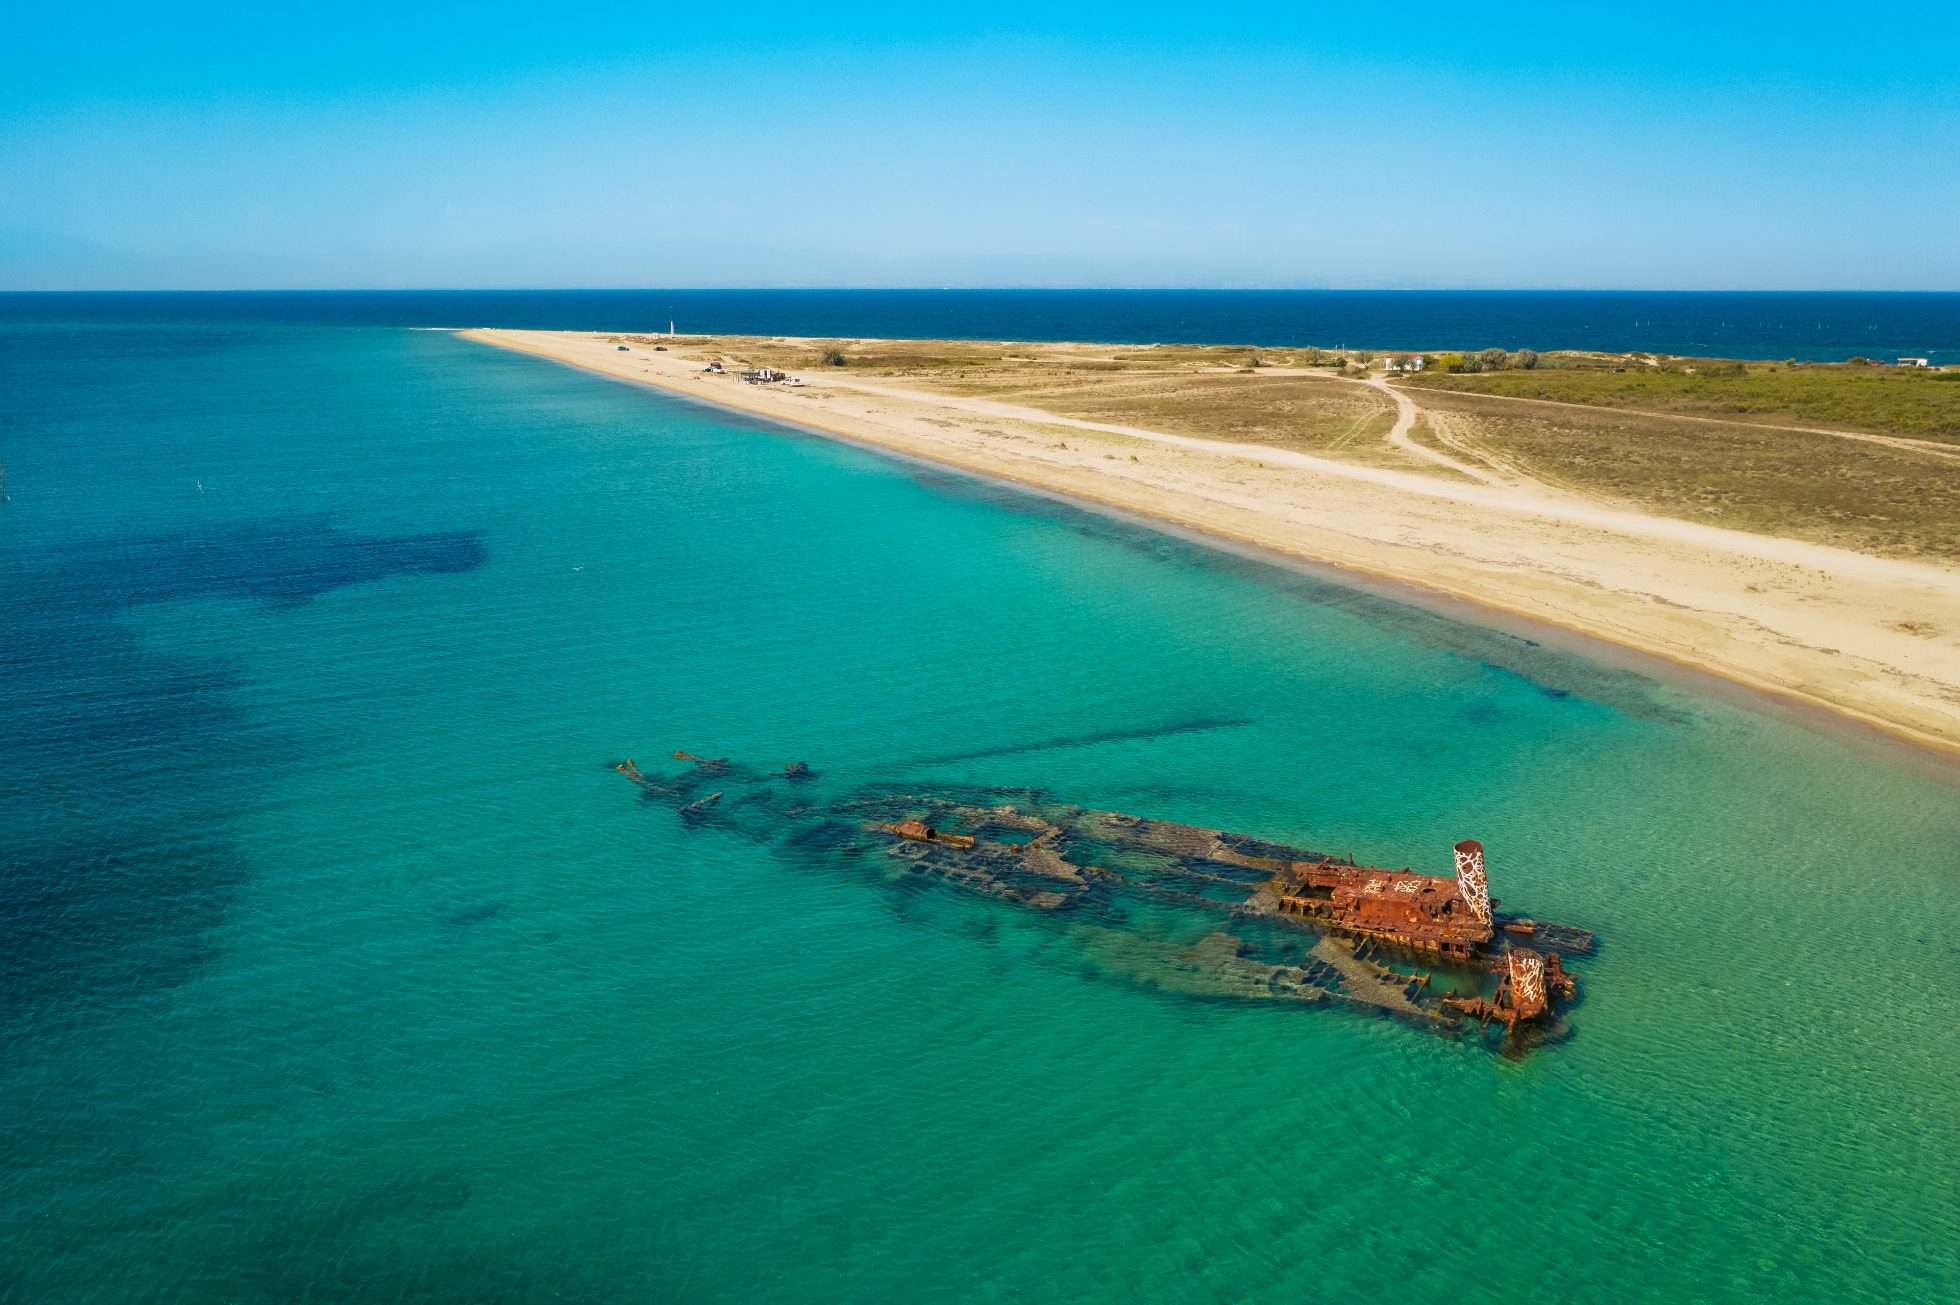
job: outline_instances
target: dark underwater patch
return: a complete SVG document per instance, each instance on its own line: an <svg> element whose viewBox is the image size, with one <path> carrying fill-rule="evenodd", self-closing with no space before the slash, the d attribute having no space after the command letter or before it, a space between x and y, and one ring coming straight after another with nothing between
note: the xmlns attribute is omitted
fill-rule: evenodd
<svg viewBox="0 0 1960 1305"><path fill-rule="evenodd" d="M96 563L115 572L105 594L123 607L201 597L250 598L275 606L296 606L339 588L403 575L464 573L479 568L485 559L480 531L372 536L345 531L317 519L274 524L243 523L211 530L164 536L105 547Z"/></svg>
<svg viewBox="0 0 1960 1305"><path fill-rule="evenodd" d="M1561 663L1535 663L1526 655L1519 666L1482 657L1474 659L1480 673L1498 681L1527 688L1548 701L1605 707L1635 719L1682 721L1687 717L1656 702L1644 699L1621 701L1609 696L1609 690L1603 688L1583 694L1564 684L1549 682L1540 675L1567 673L1576 678L1585 674L1577 664L1569 668ZM1611 673L1601 668L1601 676Z"/></svg>
<svg viewBox="0 0 1960 1305"><path fill-rule="evenodd" d="M208 954L207 941L249 869L227 826L233 812L280 768L277 743L247 726L224 665L160 654L140 643L120 614L137 605L199 598L250 598L276 609L298 606L336 588L402 575L457 573L481 566L485 554L477 531L372 536L307 519L296 523L250 523L0 560L0 648L0 728L8 761L0 776L0 1024L61 1000L116 1005L191 977Z"/></svg>
<svg viewBox="0 0 1960 1305"><path fill-rule="evenodd" d="M450 917L450 924L463 928L492 921L504 915L508 909L508 903L503 901L492 901L464 908L453 913Z"/></svg>
<svg viewBox="0 0 1960 1305"><path fill-rule="evenodd" d="M1255 722L1249 719L1201 717L1157 725L1116 729L1063 736L913 759L905 764L922 766L948 764L1020 754L1116 742L1142 741L1172 736L1248 726Z"/></svg>
<svg viewBox="0 0 1960 1305"><path fill-rule="evenodd" d="M0 658L8 687L0 708L9 764L0 768L0 1016L2 1023L51 1001L66 998L113 1004L190 977L204 951L203 943L244 874L243 861L225 830L227 795L260 745L250 744L224 674L145 651L102 603L99 591L66 591L54 601L20 601L19 587L0 580L9 619L0 622Z"/></svg>

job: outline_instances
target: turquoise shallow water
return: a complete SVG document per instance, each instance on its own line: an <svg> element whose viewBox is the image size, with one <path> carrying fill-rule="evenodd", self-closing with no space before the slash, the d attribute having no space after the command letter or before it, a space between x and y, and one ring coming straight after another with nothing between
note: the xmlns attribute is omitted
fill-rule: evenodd
<svg viewBox="0 0 1960 1305"><path fill-rule="evenodd" d="M1955 897L1960 817L1953 772L1715 694L1097 517L423 331L176 325L22 329L0 351L9 502L0 506L0 835L5 1002L0 1008L0 1298L25 1301L1023 1301L1960 1299ZM645 804L604 763L681 747L769 764L807 757L836 785L897 778L1047 786L1066 798L1442 870L1454 838L1480 836L1510 905L1599 931L1570 1041L1520 1061L1360 1016L1189 1000L1138 982L1119 949L985 903L797 862Z"/></svg>

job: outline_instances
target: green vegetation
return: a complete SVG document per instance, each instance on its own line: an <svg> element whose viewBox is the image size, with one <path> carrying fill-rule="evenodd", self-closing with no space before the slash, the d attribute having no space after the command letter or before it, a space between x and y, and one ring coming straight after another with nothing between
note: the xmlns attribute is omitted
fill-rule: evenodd
<svg viewBox="0 0 1960 1305"><path fill-rule="evenodd" d="M1711 363L1629 367L1623 374L1604 369L1544 368L1475 373L1423 372L1409 382L1421 387L1663 413L1719 417L1770 425L1830 427L1960 443L1960 388L1936 383L1957 373L1821 365L1793 368L1780 364Z"/></svg>
<svg viewBox="0 0 1960 1305"><path fill-rule="evenodd" d="M1534 350L1522 349L1514 355L1495 347L1483 349L1472 354L1448 353L1441 355L1436 361L1442 372L1450 374L1477 374L1488 371L1500 371L1513 367L1528 370L1538 368L1541 356Z"/></svg>

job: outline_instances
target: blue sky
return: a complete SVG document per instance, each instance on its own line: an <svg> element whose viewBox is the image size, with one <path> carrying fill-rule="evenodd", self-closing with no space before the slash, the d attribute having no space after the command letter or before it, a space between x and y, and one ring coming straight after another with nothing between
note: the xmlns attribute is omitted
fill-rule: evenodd
<svg viewBox="0 0 1960 1305"><path fill-rule="evenodd" d="M1609 14L1524 5L989 7L524 5L200 6L26 3L5 19L0 45L0 288L1018 285L1960 289L1960 7L1620 6Z"/></svg>

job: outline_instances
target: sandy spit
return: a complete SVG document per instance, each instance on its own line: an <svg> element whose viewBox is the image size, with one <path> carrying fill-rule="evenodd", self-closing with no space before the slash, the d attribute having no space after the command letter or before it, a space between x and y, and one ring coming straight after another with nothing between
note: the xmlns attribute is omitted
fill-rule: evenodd
<svg viewBox="0 0 1960 1305"><path fill-rule="evenodd" d="M1960 570L1650 515L1534 487L1475 484L1264 446L1244 445L1074 419L990 400L948 397L854 376L812 373L805 388L753 385L702 371L707 355L678 346L659 354L637 345L622 353L606 334L479 329L461 336L916 457L1085 499L1205 533L1405 583L1581 632L1843 714L1922 744L1960 755Z"/></svg>

